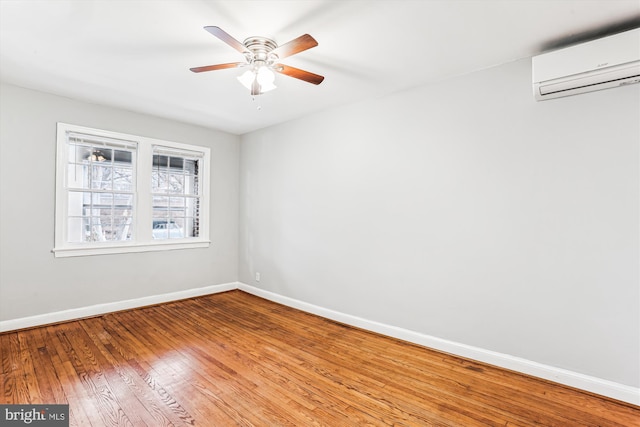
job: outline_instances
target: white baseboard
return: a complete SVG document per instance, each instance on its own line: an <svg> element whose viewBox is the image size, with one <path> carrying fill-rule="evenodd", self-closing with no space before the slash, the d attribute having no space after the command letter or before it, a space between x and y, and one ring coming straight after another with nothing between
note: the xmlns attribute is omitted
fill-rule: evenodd
<svg viewBox="0 0 640 427"><path fill-rule="evenodd" d="M257 296L294 308L346 324L463 357L548 380L640 406L640 388L633 387L516 357L431 336L328 309L238 282L228 283L151 296L96 305L10 320L0 321L0 332L4 332L83 318L124 310L238 289Z"/></svg>
<svg viewBox="0 0 640 427"><path fill-rule="evenodd" d="M633 387L598 378L512 356L435 337L354 316L328 309L261 289L239 282L239 289L248 293L291 307L346 324L403 340L448 353L537 377L597 394L640 406L640 388Z"/></svg>
<svg viewBox="0 0 640 427"><path fill-rule="evenodd" d="M195 297L238 289L239 283L237 282L215 285L156 295L89 306L21 318L3 321L0 321L0 332L10 331L78 319L129 309L141 307Z"/></svg>

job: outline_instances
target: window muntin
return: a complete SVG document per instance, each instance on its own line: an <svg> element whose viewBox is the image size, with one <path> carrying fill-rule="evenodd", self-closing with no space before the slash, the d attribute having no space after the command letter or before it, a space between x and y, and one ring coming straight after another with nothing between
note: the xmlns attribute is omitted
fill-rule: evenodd
<svg viewBox="0 0 640 427"><path fill-rule="evenodd" d="M56 180L56 223L54 252L57 257L204 247L208 247L208 201L207 188L209 173L210 149L203 147L58 123L58 142Z"/></svg>

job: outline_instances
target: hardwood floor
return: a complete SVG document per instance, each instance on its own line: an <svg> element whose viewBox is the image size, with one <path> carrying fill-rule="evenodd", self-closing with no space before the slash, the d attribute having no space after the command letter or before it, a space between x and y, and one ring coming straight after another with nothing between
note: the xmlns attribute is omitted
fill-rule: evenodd
<svg viewBox="0 0 640 427"><path fill-rule="evenodd" d="M285 307L239 291L230 292L122 312L67 323L1 334L3 403L69 403L71 426L312 426L316 425L339 426L389 425L406 426L640 426L640 407L618 402L368 332Z"/></svg>

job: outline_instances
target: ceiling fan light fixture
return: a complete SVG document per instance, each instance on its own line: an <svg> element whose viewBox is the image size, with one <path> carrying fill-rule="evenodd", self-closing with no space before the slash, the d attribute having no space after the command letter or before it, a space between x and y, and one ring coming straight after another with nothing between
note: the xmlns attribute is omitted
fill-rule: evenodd
<svg viewBox="0 0 640 427"><path fill-rule="evenodd" d="M251 89L252 84L255 79L255 73L251 70L247 70L241 75L237 77L238 81L245 87L248 89Z"/></svg>
<svg viewBox="0 0 640 427"><path fill-rule="evenodd" d="M256 78L261 87L262 92L266 92L275 89L276 87L274 83L275 79L275 73L267 67L263 66L258 69L256 76Z"/></svg>

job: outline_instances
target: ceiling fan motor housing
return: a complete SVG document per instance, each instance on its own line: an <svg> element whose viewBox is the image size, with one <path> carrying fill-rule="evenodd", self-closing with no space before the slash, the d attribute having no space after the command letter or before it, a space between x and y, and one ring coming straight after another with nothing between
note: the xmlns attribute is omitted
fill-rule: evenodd
<svg viewBox="0 0 640 427"><path fill-rule="evenodd" d="M279 57L275 54L271 53L278 46L276 42L265 37L253 36L244 40L243 44L250 52L247 59L249 63L253 64L256 63L263 65L272 65Z"/></svg>

